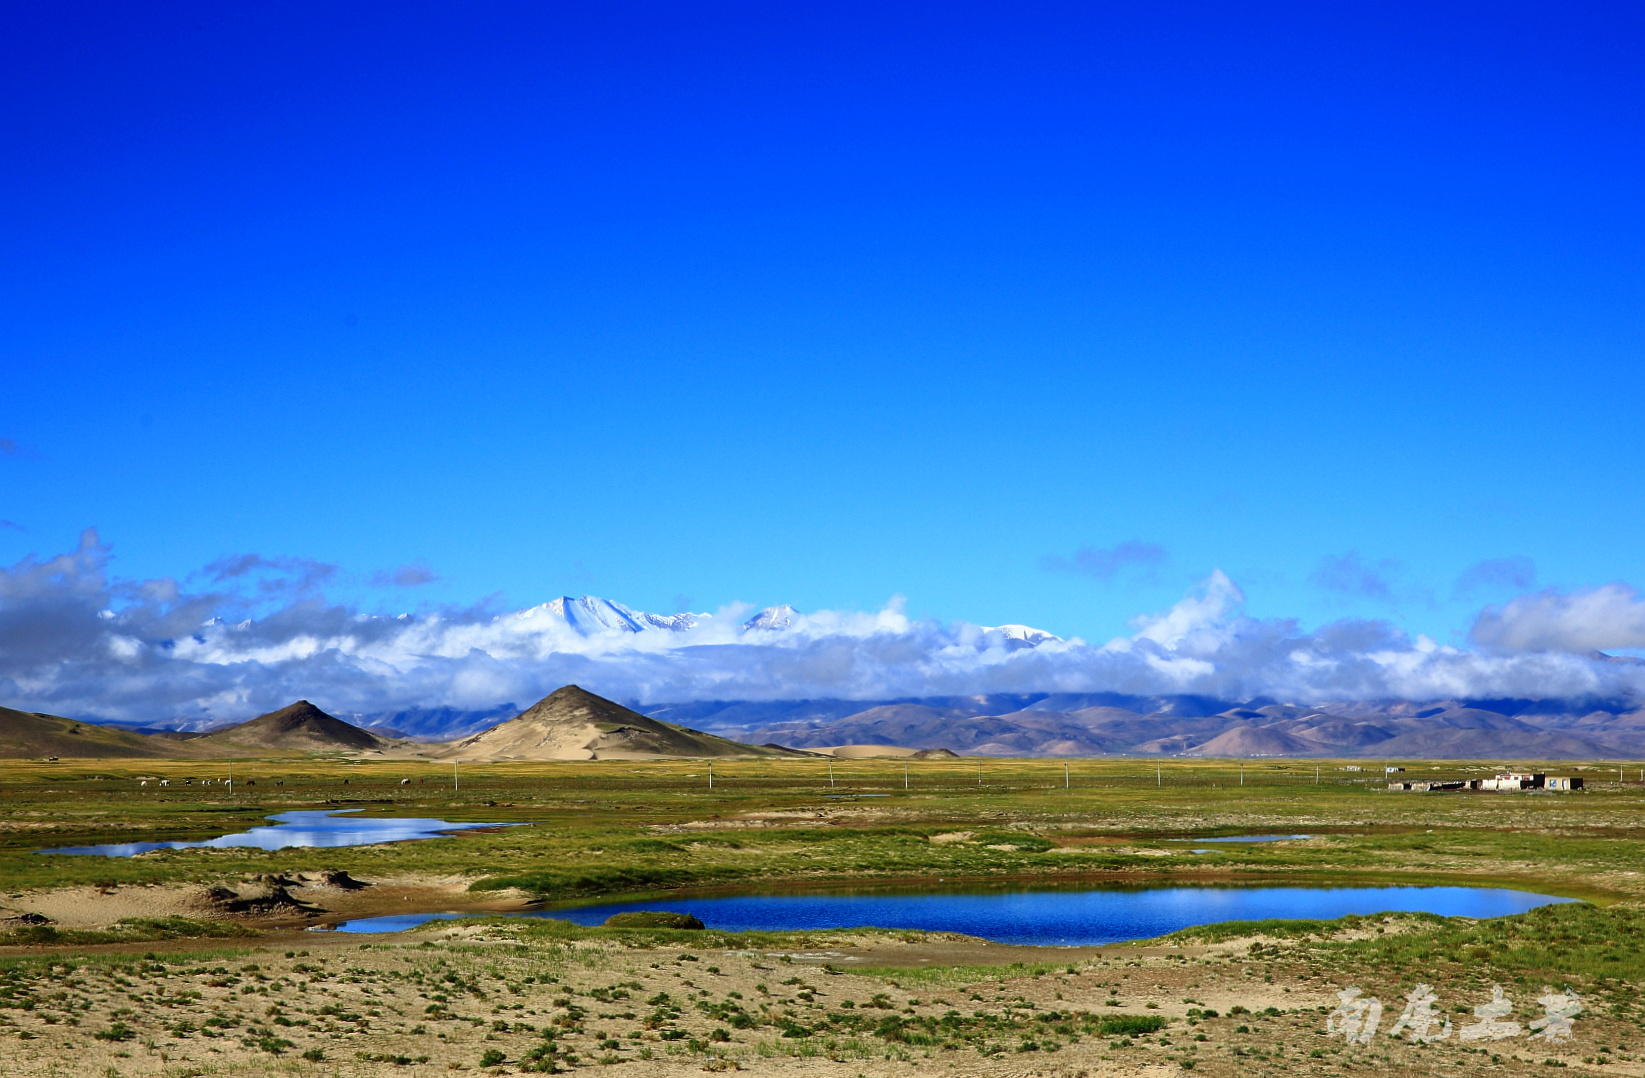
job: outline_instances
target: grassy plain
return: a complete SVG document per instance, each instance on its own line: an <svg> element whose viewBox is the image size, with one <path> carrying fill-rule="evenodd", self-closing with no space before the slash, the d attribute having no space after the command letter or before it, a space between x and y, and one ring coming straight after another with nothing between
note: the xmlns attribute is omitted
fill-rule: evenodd
<svg viewBox="0 0 1645 1078"><path fill-rule="evenodd" d="M359 939L292 931L293 920L125 918L126 926L17 926L0 964L0 1073L372 1075L450 1069L579 1069L607 1061L641 1074L738 1067L759 1073L1156 1074L1351 1074L1358 1070L1538 1072L1556 1064L1641 1075L1638 981L1645 978L1645 790L1638 767L1554 765L1551 772L1583 775L1589 788L1571 795L1394 793L1362 762L1087 760L834 761L796 760L738 760L702 761L464 765L455 791L450 769L423 764L313 759L235 761L236 788L201 783L226 777L226 762L76 761L0 763L0 904L21 908L38 895L89 888L112 909L140 908L143 895L330 868L372 882L350 909L398 911L419 881L445 881L439 908L497 900L549 902L693 889L952 882L1492 882L1590 900L1489 922L1416 916L1214 926L1143 946L1077 950L991 948L910 933L825 933L782 937L576 928L562 922L477 922L358 943ZM1324 1015L1349 983L1383 999L1386 1031L1416 983L1430 983L1460 1029L1499 983L1524 1024L1539 1015L1544 985L1570 986L1585 1002L1572 1039L1555 1043L1376 1040L1360 1047L1323 1035ZM313 807L527 825L427 841L327 850L190 849L117 859L36 854L41 847L207 837L255 825L268 813ZM1420 780L1479 776L1499 763L1392 761ZM1313 835L1297 842L1206 845L1198 838L1257 833ZM1117 1014L1166 1020L1153 1032L1107 1022Z"/></svg>

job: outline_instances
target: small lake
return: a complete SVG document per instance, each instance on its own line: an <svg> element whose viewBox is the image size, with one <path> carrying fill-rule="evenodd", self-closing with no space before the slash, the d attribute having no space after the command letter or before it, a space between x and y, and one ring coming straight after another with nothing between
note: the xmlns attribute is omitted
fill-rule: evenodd
<svg viewBox="0 0 1645 1078"><path fill-rule="evenodd" d="M458 823L432 818L390 817L386 818L356 817L347 814L361 810L294 811L268 816L273 825L199 841L140 842L46 849L39 853L125 857L156 850L172 849L250 847L265 850L274 850L292 847L343 847L444 837L464 830L518 825L495 823Z"/></svg>
<svg viewBox="0 0 1645 1078"><path fill-rule="evenodd" d="M871 927L963 933L1002 943L1057 946L1098 945L1158 936L1193 926L1231 920L1290 919L1333 919L1351 914L1418 912L1484 918L1520 913L1547 904L1573 900L1508 889L1440 886L1315 888L1174 886L1153 888L955 892L791 893L668 899L581 906L518 915L565 919L581 925L599 925L615 913L647 910L685 913L698 917L709 929L782 931ZM419 913L350 920L333 927L344 932L393 932L462 915Z"/></svg>

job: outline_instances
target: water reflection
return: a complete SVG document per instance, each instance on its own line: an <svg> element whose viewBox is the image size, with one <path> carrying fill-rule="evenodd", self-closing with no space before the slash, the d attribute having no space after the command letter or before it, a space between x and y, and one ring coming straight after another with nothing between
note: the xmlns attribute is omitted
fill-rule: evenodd
<svg viewBox="0 0 1645 1078"><path fill-rule="evenodd" d="M292 811L269 816L275 825L252 828L248 831L197 841L139 842L45 849L41 853L127 857L150 851L168 849L245 847L272 850L294 847L342 847L443 837L462 830L517 825L500 823L457 823L434 818L390 817L354 817L346 814L362 810L350 809L337 811Z"/></svg>

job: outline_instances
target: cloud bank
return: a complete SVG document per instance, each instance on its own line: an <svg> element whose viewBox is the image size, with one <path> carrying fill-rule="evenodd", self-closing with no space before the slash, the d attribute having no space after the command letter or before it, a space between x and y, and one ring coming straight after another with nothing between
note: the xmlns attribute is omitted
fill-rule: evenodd
<svg viewBox="0 0 1645 1078"><path fill-rule="evenodd" d="M1623 583L1611 583L1600 587L1565 593L1550 590L1517 597L1501 607L1487 607L1477 619L1469 637L1476 643L1502 652L1611 650L1645 648L1645 598L1635 589Z"/></svg>
<svg viewBox="0 0 1645 1078"><path fill-rule="evenodd" d="M629 702L713 699L877 698L1005 692L1197 693L1235 700L1263 696L1296 701L1510 697L1586 699L1645 698L1645 664L1589 654L1590 649L1645 647L1645 596L1622 584L1569 593L1539 592L1484 610L1473 629L1474 649L1442 646L1382 621L1341 621L1307 632L1295 620L1249 618L1240 588L1216 571L1169 610L1135 619L1132 633L1101 643L1051 637L1033 644L1018 629L911 619L896 601L876 612L786 610L749 619L747 608L653 620L625 629L618 604L548 604L514 612L471 606L396 616L371 615L324 597L335 568L302 559L228 558L185 580L120 580L109 573L109 551L88 531L76 551L0 569L0 705L90 718L158 722L242 719L305 697L343 714L377 714L403 708L483 709L531 701L569 681Z"/></svg>

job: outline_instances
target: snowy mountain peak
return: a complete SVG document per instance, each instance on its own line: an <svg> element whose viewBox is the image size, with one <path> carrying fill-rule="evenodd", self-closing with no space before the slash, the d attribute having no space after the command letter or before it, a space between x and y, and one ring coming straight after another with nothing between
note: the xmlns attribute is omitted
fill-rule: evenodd
<svg viewBox="0 0 1645 1078"><path fill-rule="evenodd" d="M565 596L511 615L511 620L533 626L562 627L582 637L607 637L658 631L685 633L714 620L710 614L685 612L666 615L638 611L619 602L591 595L577 597ZM1019 623L993 627L978 627L986 639L985 646L1004 646L1008 648L1032 648L1042 644L1061 641L1060 636ZM741 624L741 632L780 633L796 630L802 626L803 617L792 605L783 604L763 609Z"/></svg>
<svg viewBox="0 0 1645 1078"><path fill-rule="evenodd" d="M1020 624L1007 624L994 627L983 627L984 632L997 632L1003 635L1008 641L1012 641L1032 647L1049 642L1061 642L1061 638L1047 631Z"/></svg>
<svg viewBox="0 0 1645 1078"><path fill-rule="evenodd" d="M788 604L782 604L777 606L765 608L743 623L744 630L782 631L792 628L799 615L797 610Z"/></svg>
<svg viewBox="0 0 1645 1078"><path fill-rule="evenodd" d="M635 633L657 630L683 631L691 629L712 615L685 612L671 615L660 615L634 610L621 603L595 596L586 595L579 597L564 596L521 612L514 617L518 620L550 619L560 622L581 636L621 633Z"/></svg>

